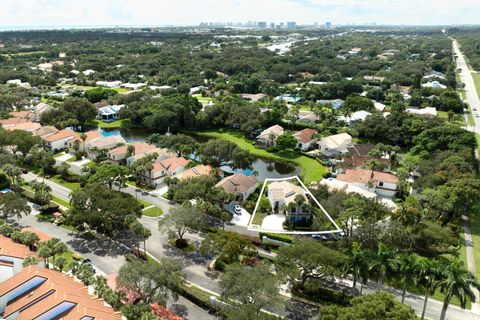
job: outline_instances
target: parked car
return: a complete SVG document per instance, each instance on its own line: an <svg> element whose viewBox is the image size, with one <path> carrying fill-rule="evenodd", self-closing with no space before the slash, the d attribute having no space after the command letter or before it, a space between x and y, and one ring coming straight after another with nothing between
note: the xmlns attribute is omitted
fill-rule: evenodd
<svg viewBox="0 0 480 320"><path fill-rule="evenodd" d="M235 214L240 215L241 213L241 209L240 205L235 205L234 210Z"/></svg>
<svg viewBox="0 0 480 320"><path fill-rule="evenodd" d="M82 260L81 263L83 265L92 265L92 261L91 260L87 258L87 259Z"/></svg>
<svg viewBox="0 0 480 320"><path fill-rule="evenodd" d="M29 172L27 168L21 168L21 172L24 174L27 174Z"/></svg>

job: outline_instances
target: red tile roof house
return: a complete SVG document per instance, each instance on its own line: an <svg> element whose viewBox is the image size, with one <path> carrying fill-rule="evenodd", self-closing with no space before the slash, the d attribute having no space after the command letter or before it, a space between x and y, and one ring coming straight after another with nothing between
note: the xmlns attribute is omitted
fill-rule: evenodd
<svg viewBox="0 0 480 320"><path fill-rule="evenodd" d="M297 145L302 151L306 151L311 149L316 146L315 144L318 140L319 139L313 137L319 132L317 130L309 128L307 128L297 132L293 135L295 139L296 139L298 143Z"/></svg>
<svg viewBox="0 0 480 320"><path fill-rule="evenodd" d="M116 291L120 290L125 293L125 297L122 301L122 303L127 304L133 304L137 303L141 295L140 293L130 290L123 288L117 288L117 276L119 276L116 273L106 276L107 286L111 289ZM155 303L150 305L152 312L162 320L183 320L183 318L174 313L174 312L163 306L161 306Z"/></svg>
<svg viewBox="0 0 480 320"><path fill-rule="evenodd" d="M51 135L49 135L43 138L44 142L44 147L49 151L54 152L54 153L68 148L68 142L75 139L79 139L79 134L69 129L64 129Z"/></svg>
<svg viewBox="0 0 480 320"><path fill-rule="evenodd" d="M42 268L37 266L29 266L17 274L0 284L0 315L6 319L62 319L67 320L72 319L118 320L122 320L122 315L102 300L90 294L88 288L81 282L70 276L54 270Z"/></svg>
<svg viewBox="0 0 480 320"><path fill-rule="evenodd" d="M130 146L134 147L133 152L130 156L138 155L150 152L156 149L156 146L143 142L134 142L127 145L120 146L113 149L108 152L107 156L110 161L120 163L127 163L127 159L128 147Z"/></svg>
<svg viewBox="0 0 480 320"><path fill-rule="evenodd" d="M397 189L399 178L393 174L362 169L357 169L355 170L348 170L343 174L337 175L337 180L347 182L364 189L375 193L380 196L389 197L395 196Z"/></svg>
<svg viewBox="0 0 480 320"><path fill-rule="evenodd" d="M0 264L1 268L0 277L0 282L6 280L21 271L23 267L22 264L24 259L30 256L36 257L39 263L43 265L43 259L40 258L37 253L32 251L26 246L22 244L14 242L9 238L0 235Z"/></svg>
<svg viewBox="0 0 480 320"><path fill-rule="evenodd" d="M103 137L100 131L96 130L92 130L84 133L85 139L86 140L82 140L80 135L79 133L78 138L70 140L68 143L68 146L71 152L74 152L73 147L75 143L75 141L78 141L79 147L79 151L84 152L84 144L86 149L88 144L88 143L95 140L96 139Z"/></svg>
<svg viewBox="0 0 480 320"><path fill-rule="evenodd" d="M240 173L238 174L231 175L224 178L215 185L217 187L222 188L227 192L233 194L237 200L242 201L247 200L250 195L256 190L257 186L257 181L255 177L251 176L247 176L244 174Z"/></svg>
<svg viewBox="0 0 480 320"><path fill-rule="evenodd" d="M148 171L144 171L141 177L141 181L153 187L157 187L159 185L164 181L165 177L173 177L178 176L184 172L186 167L191 161L181 157L171 157L164 160L157 160L153 165L152 170Z"/></svg>

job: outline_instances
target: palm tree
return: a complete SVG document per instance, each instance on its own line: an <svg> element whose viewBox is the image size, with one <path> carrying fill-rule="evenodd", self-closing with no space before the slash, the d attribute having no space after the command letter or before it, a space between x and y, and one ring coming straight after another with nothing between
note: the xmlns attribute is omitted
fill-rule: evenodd
<svg viewBox="0 0 480 320"><path fill-rule="evenodd" d="M422 258L424 259L419 260L419 279L423 284L425 288L425 295L424 302L421 319L423 320L425 315L429 295L433 290L441 269L441 266L438 260L426 258Z"/></svg>
<svg viewBox="0 0 480 320"><path fill-rule="evenodd" d="M366 251L362 250L357 242L354 242L351 249L347 254L346 262L344 268L345 273L351 273L353 277L352 294L355 295L356 285L358 280L361 276L365 280L368 267L367 260ZM362 292L364 281L361 281L361 288L360 293Z"/></svg>
<svg viewBox="0 0 480 320"><path fill-rule="evenodd" d="M394 258L394 254L395 252L386 247L383 243L379 243L376 251L371 254L369 261L369 270L374 272L378 275L377 284L377 291L382 289L383 280L388 271L394 269L394 264L393 266Z"/></svg>
<svg viewBox="0 0 480 320"><path fill-rule="evenodd" d="M419 274L420 266L419 260L417 255L413 254L402 254L396 257L394 264L395 264L395 270L400 277L400 282L402 290L402 297L401 302L404 303L406 291L409 284L415 285L417 283Z"/></svg>
<svg viewBox="0 0 480 320"><path fill-rule="evenodd" d="M86 153L85 146L85 142L87 138L86 134L84 133L80 133L80 139L82 140L83 150L82 150L84 154Z"/></svg>
<svg viewBox="0 0 480 320"><path fill-rule="evenodd" d="M463 263L458 260L455 260L450 263L442 267L442 271L440 274L440 279L437 284L441 291L445 295L442 309L440 317L440 320L445 320L446 312L452 297L457 296L460 301L461 307L465 308L468 296L473 301L476 299L472 288L480 289L480 285L475 278L476 277L463 267Z"/></svg>

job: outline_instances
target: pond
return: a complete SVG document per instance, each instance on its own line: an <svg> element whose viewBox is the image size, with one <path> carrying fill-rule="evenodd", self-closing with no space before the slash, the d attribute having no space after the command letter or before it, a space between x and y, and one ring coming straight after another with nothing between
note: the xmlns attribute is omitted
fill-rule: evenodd
<svg viewBox="0 0 480 320"><path fill-rule="evenodd" d="M228 173L243 173L248 176L255 175L258 181L263 181L267 178L281 178L301 174L301 168L287 162L281 162L260 158L256 158L252 164L252 168L243 170L242 169L234 170L229 166L224 166L220 168ZM122 136L127 143L136 142L143 142L151 134L145 130L141 129L127 129L113 130L99 129L103 136ZM196 136L192 136L199 142L206 142L207 138Z"/></svg>

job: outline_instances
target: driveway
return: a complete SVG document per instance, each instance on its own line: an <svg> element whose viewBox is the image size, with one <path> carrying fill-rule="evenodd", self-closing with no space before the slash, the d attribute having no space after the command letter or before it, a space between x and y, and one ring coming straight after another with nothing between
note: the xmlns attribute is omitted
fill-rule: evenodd
<svg viewBox="0 0 480 320"><path fill-rule="evenodd" d="M251 214L247 212L244 208L241 208L241 214L234 214L232 219L231 222L233 224L238 226L242 226L247 227L251 217Z"/></svg>
<svg viewBox="0 0 480 320"><path fill-rule="evenodd" d="M285 215L281 214L271 214L273 215L269 215L263 219L261 227L263 230L280 231L284 231L283 224L285 220Z"/></svg>

